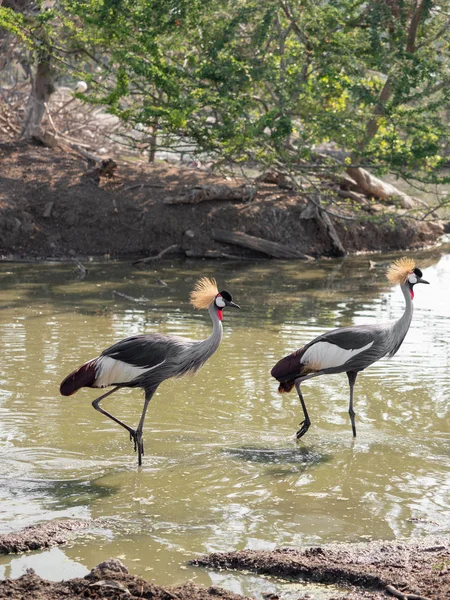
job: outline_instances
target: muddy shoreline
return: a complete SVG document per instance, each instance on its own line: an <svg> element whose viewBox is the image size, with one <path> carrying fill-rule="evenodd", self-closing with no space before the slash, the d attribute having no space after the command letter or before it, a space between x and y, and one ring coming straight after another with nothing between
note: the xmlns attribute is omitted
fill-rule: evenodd
<svg viewBox="0 0 450 600"><path fill-rule="evenodd" d="M329 544L301 549L281 548L270 551L247 550L212 554L191 560L189 564L202 568L217 570L237 570L275 577L280 580L326 584L349 590L342 596L348 600L364 599L380 600L388 595L409 600L442 600L450 598L450 536L433 535L411 542L387 541ZM164 588L129 573L127 568L116 559L110 559L94 568L86 577L60 582L52 582L42 579L31 570L18 579L0 581L0 598L18 599L31 597L37 600L51 600L62 597L79 598L152 598L157 599L200 600L219 597L223 600L242 600L242 596L214 587L207 588L189 583L169 588ZM29 527L21 531L0 536L0 547L4 553L18 553L63 544L76 536L77 532L94 525L92 521L60 520ZM330 590L329 600L336 598L335 593Z"/></svg>
<svg viewBox="0 0 450 600"><path fill-rule="evenodd" d="M279 188L276 184L261 183L253 198L212 199L192 204L173 204L176 200L198 186L239 186L243 182L217 176L207 170L165 163L146 164L119 161L115 176L94 181L86 175L86 163L81 157L58 148L49 148L26 142L0 144L0 255L9 260L50 259L89 257L136 259L155 256L166 251L165 257L257 259L269 256L261 247L252 248L217 240L223 238L217 234L224 231L259 239L282 247L294 256L308 255L313 257L341 255L336 247L336 238L347 253L418 249L435 244L444 232L442 224L428 223L402 218L400 213L385 211L386 207L374 204L361 209L349 220L330 217L328 224L307 209L308 200L294 191ZM343 205L338 209L344 213L350 206Z"/></svg>
<svg viewBox="0 0 450 600"><path fill-rule="evenodd" d="M363 543L349 543L331 544L303 549L283 548L272 551L256 551L246 550L238 552L216 553L194 560L192 564L208 568L231 570L244 570L260 574L285 578L291 580L301 580L325 584L332 584L350 588L349 593L345 597L352 600L363 597L375 600L386 598L386 594L410 600L419 600L423 599L442 600L450 597L450 536L431 536L417 542L383 541Z"/></svg>
<svg viewBox="0 0 450 600"><path fill-rule="evenodd" d="M87 598L100 599L104 598L119 599L145 598L155 600L243 600L242 596L228 592L220 588L214 587L205 588L194 584L188 583L183 585L164 588L136 576L130 575L125 565L116 559L109 559L92 569L90 573L83 578L75 578L70 580L58 582L52 582L42 579L31 570L18 579L0 581L0 599L19 600L36 600L83 599Z"/></svg>

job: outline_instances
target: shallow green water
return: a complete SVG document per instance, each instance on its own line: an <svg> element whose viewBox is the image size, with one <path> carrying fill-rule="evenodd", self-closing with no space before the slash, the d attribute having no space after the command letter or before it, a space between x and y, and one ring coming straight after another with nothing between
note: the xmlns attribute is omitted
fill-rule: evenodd
<svg viewBox="0 0 450 600"><path fill-rule="evenodd" d="M185 566L188 559L207 552L345 541L403 538L434 532L450 532L450 446L449 397L450 255L443 249L414 255L432 286L417 286L413 324L399 353L393 359L378 362L359 377L355 389L358 438L353 442L348 415L348 388L346 375L325 376L304 384L304 394L313 425L300 443L293 438L302 414L295 393L281 396L269 372L276 360L332 327L398 318L403 310L403 295L386 282L383 268L369 269L369 257L306 264L263 261L254 263L162 262L152 271L137 271L125 263L90 264L87 278L79 282L74 265L0 264L0 532L5 532L56 517L106 518L105 524L62 547L23 557L0 557L0 577L17 577L30 565L41 575L58 580L81 574L110 556L120 557L131 569L164 585L187 581L222 585L237 592L254 594L277 586L254 576L208 572ZM145 428L146 455L141 471L126 432L90 407L97 391L82 390L70 398L59 397L58 384L72 369L121 338L140 332L160 331L200 339L210 334L209 314L191 309L187 295L200 275L215 275L221 288L228 288L243 310L224 312L224 338L220 349L195 377L162 384L150 405ZM104 406L129 424L138 422L142 401L140 390L123 390L104 401ZM115 292L142 300L135 303ZM376 263L389 259L375 255Z"/></svg>

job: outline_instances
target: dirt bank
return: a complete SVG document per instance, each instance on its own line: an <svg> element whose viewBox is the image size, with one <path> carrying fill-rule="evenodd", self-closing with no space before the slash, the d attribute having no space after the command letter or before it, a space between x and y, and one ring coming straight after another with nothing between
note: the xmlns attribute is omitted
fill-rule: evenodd
<svg viewBox="0 0 450 600"><path fill-rule="evenodd" d="M304 212L307 202L306 198L268 183L261 184L254 199L245 201L210 200L196 204L167 204L163 200L178 197L197 185L234 183L217 177L205 170L161 163L152 165L119 162L113 178L102 178L99 184L87 174L87 163L81 156L58 148L48 148L35 143L0 143L0 255L19 257L43 257L92 256L133 257L154 255L170 246L180 255L193 257L229 255L263 257L267 255L237 246L215 241L212 232L217 229L244 233L284 245L298 252L314 256L335 254L336 248L328 227L310 211ZM375 212L362 210L356 221L330 217L336 233L346 252L416 248L435 243L442 232L442 227L406 219L394 221Z"/></svg>
<svg viewBox="0 0 450 600"><path fill-rule="evenodd" d="M195 560L192 564L217 569L240 569L291 580L302 580L334 585L349 589L347 594L338 597L348 600L383 600L388 596L402 598L406 600L448 600L450 596L450 539L427 539L419 544L405 544L394 542L380 542L364 544L344 544L310 548L305 550L283 549L272 551L246 551L214 554ZM165 588L128 573L127 569L118 559L110 559L95 567L86 577L60 582L50 582L39 577L31 570L18 579L0 581L0 599L20 600L24 599L45 600L88 598L151 598L155 600L205 600L214 598L224 600L246 600L241 596L213 586L208 588L189 583L183 585ZM335 594L330 592L329 600L334 600Z"/></svg>
<svg viewBox="0 0 450 600"><path fill-rule="evenodd" d="M410 544L395 542L381 542L329 545L298 550L294 549L278 549L274 551L247 551L224 553L215 553L193 561L192 564L215 569L239 569L282 578L311 581L319 583L339 585L352 588L346 597L347 600L354 600L362 598L374 600L386 599L386 594L395 595L406 600L442 600L450 598L450 537L429 537L418 543Z"/></svg>
<svg viewBox="0 0 450 600"><path fill-rule="evenodd" d="M450 536L429 536L416 543L384 542L333 544L303 549L277 549L273 551L257 551L249 550L225 553L215 553L191 561L192 565L218 570L244 570L291 581L302 581L332 585L349 590L338 597L347 600L382 600L389 596L409 600L442 600L450 598ZM36 600L52 600L62 598L151 598L157 600L204 600L214 598L225 600L244 600L241 596L216 587L205 588L190 583L174 587L164 588L128 573L127 569L118 559L110 559L96 567L85 577L62 582L50 582L39 577L31 570L18 579L0 581L0 599L18 600L32 598ZM63 543L69 532L86 526L89 521L54 521L10 535L26 536L26 549L37 547L47 531L51 544ZM336 594L330 590L328 600L335 600ZM37 545L33 546L33 534Z"/></svg>
<svg viewBox="0 0 450 600"><path fill-rule="evenodd" d="M158 600L243 600L243 597L216 587L206 588L192 584L188 584L167 588L162 588L143 579L129 574L127 569L118 559L110 559L96 566L86 577L60 582L52 582L44 580L32 572L30 572L15 580L0 581L0 599L19 600L59 600L63 598L70 600L91 598L96 599L108 598L117 600L122 599L143 598Z"/></svg>

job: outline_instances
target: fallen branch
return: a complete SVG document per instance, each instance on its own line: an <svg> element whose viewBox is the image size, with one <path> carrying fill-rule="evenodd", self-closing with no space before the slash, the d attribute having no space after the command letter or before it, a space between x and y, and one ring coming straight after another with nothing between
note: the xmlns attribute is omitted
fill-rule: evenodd
<svg viewBox="0 0 450 600"><path fill-rule="evenodd" d="M413 208L417 203L417 199L413 198L397 189L395 186L383 181L362 168L354 167L347 168L347 172L358 185L361 191L369 196L373 196L382 200L394 202L398 201L401 207L407 209Z"/></svg>
<svg viewBox="0 0 450 600"><path fill-rule="evenodd" d="M343 190L339 189L337 192L338 196L345 199L350 199L355 201L361 204L368 204L368 200L366 196L362 194L349 190Z"/></svg>
<svg viewBox="0 0 450 600"><path fill-rule="evenodd" d="M93 177L96 182L100 182L100 177L114 177L115 173L114 172L117 168L117 164L112 158L103 159L85 150L77 144L71 144L70 147L83 157L87 161L89 166L91 167L84 175L89 177Z"/></svg>
<svg viewBox="0 0 450 600"><path fill-rule="evenodd" d="M288 189L290 190L295 189L295 183L289 180L288 176L286 174L279 171L268 171L259 176L255 179L255 183L267 183L276 185L282 189Z"/></svg>
<svg viewBox="0 0 450 600"><path fill-rule="evenodd" d="M202 202L214 200L231 201L241 201L245 202L250 201L256 196L257 191L255 187L250 185L245 184L241 186L235 187L224 185L210 185L196 186L188 191L184 194L173 197L166 197L163 201L164 204L196 204Z"/></svg>
<svg viewBox="0 0 450 600"><path fill-rule="evenodd" d="M330 251L333 256L342 257L346 255L345 249L329 216L328 211L324 209L310 196L309 201L306 207L302 212L300 216L301 219L313 219L317 221L319 225L324 231L330 241L331 247Z"/></svg>
<svg viewBox="0 0 450 600"><path fill-rule="evenodd" d="M147 298L143 297L138 298L130 296L124 293L113 290L113 294L120 297L130 301L140 303L144 303L149 301Z"/></svg>
<svg viewBox="0 0 450 600"><path fill-rule="evenodd" d="M72 143L89 148L90 146L82 143L60 132L57 128L54 122L47 103L44 103L47 114L48 119L52 128L53 128L56 138L60 138L67 142Z"/></svg>
<svg viewBox="0 0 450 600"><path fill-rule="evenodd" d="M389 593L394 596L402 600L432 600L430 599L420 595L414 594L403 593L393 586L391 585L387 585L385 589Z"/></svg>
<svg viewBox="0 0 450 600"><path fill-rule="evenodd" d="M166 187L162 184L142 183L138 183L140 184L135 184L124 188L123 187L124 191L129 191L137 188L150 187L158 188L162 188Z"/></svg>
<svg viewBox="0 0 450 600"><path fill-rule="evenodd" d="M163 257L166 253L177 250L180 250L180 247L176 244L172 245L171 245L164 249L158 254L154 256L150 256L142 259L140 259L132 263L134 265L145 264L153 261L158 260Z"/></svg>
<svg viewBox="0 0 450 600"><path fill-rule="evenodd" d="M81 280L85 278L88 272L88 271L78 260L74 258L73 260L75 263L78 269L78 279Z"/></svg>
<svg viewBox="0 0 450 600"><path fill-rule="evenodd" d="M185 253L187 258L204 259L217 259L236 260L240 261L253 260L259 260L252 256L236 255L214 250L206 250L206 252L198 252L194 250L186 250Z"/></svg>
<svg viewBox="0 0 450 600"><path fill-rule="evenodd" d="M304 254L290 247L274 242L269 241L258 237L252 236L239 232L235 232L219 229L211 230L211 237L215 240L223 243L241 246L253 250L258 251L273 257L281 259L295 259L311 260L312 257Z"/></svg>

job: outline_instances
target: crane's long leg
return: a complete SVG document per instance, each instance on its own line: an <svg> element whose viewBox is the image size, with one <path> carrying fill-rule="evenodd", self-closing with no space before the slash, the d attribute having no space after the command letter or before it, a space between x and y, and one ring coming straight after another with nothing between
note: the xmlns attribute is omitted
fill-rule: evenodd
<svg viewBox="0 0 450 600"><path fill-rule="evenodd" d="M127 430L130 434L130 439L134 439L136 444L135 437L136 433L133 429L105 410L100 406L100 402L105 398L119 389L120 389L120 386L116 386L111 390L107 392L92 402L92 406L97 410L114 421L121 426Z"/></svg>
<svg viewBox="0 0 450 600"><path fill-rule="evenodd" d="M135 433L135 451L137 446L138 456L138 465L141 466L142 464L142 457L144 454L144 447L142 435L144 422L148 406L149 403L156 390L156 388L146 391L145 396L144 406L138 426Z"/></svg>
<svg viewBox="0 0 450 600"><path fill-rule="evenodd" d="M296 434L296 438L299 439L304 435L305 435L308 430L310 426L311 422L309 418L305 403L300 389L300 384L305 379L301 378L295 379L295 385L301 404L305 419L300 423L300 428Z"/></svg>
<svg viewBox="0 0 450 600"><path fill-rule="evenodd" d="M350 387L350 393L349 408L348 412L350 416L351 424L352 425L353 437L357 437L356 436L355 413L353 407L353 394L354 386L358 373L357 371L348 371L347 374Z"/></svg>

